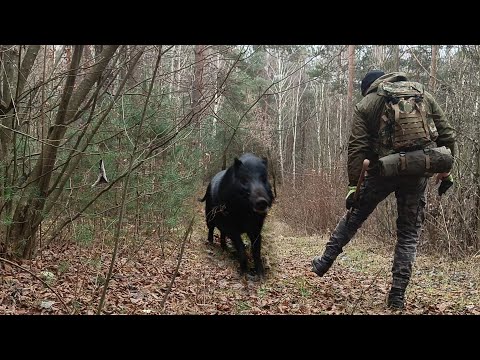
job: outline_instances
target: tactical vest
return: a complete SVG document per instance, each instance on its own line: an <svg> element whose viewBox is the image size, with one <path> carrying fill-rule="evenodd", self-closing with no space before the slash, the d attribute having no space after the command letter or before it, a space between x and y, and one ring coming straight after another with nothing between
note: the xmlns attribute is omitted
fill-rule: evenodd
<svg viewBox="0 0 480 360"><path fill-rule="evenodd" d="M385 108L380 121L377 152L380 157L399 152L416 150L434 146L434 141L438 138L438 133L433 119L427 115L424 100L424 88L422 84L410 81L400 81L398 82L384 82L380 83L377 90L377 94L384 97L385 103Z"/></svg>

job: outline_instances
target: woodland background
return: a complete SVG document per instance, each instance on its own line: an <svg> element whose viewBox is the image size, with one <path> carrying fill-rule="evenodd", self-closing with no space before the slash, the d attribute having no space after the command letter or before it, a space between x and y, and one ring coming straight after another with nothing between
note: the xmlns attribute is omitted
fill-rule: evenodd
<svg viewBox="0 0 480 360"><path fill-rule="evenodd" d="M105 267L96 300L101 310L121 253L132 259L151 240L161 251L173 245L172 260L182 253L193 228L192 217L203 231L202 209L196 198L202 197L210 177L240 154L249 151L269 158L270 178L277 195L274 216L300 236L330 233L343 213L347 182L346 153L353 105L361 99L359 84L365 73L372 69L406 72L412 80L424 83L437 100L457 134L458 152L453 173L455 184L442 199L436 195L436 186L429 184L426 223L420 239L419 253L440 255L451 260L477 256L480 249L480 150L479 140L480 45L235 45L2 45L0 49L0 258L0 272L17 267L12 262L37 261L44 256L74 247L80 251L96 249L89 266ZM365 223L362 232L378 243L391 243L395 237L395 199L392 194ZM92 186L97 180L101 159L109 182Z"/></svg>

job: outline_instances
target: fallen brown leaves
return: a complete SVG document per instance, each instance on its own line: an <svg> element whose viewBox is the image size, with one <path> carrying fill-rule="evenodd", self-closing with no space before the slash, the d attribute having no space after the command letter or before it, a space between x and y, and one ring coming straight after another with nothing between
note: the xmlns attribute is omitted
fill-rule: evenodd
<svg viewBox="0 0 480 360"><path fill-rule="evenodd" d="M125 252L119 255L108 290L103 314L251 314L255 315L284 314L395 314L384 307L390 283L391 249L373 251L365 242L352 242L326 275L320 278L310 271L311 259L322 252L327 237L286 237L282 229L286 226L269 217L264 236L264 253L270 268L264 281L257 281L238 276L238 263L230 250L222 251L217 240L213 245L205 244L206 232L202 224L198 225L186 247L184 256L172 290L166 301L165 310L160 305L173 275L178 255L180 241L173 238L165 241L165 257L157 241L147 239L141 249L132 256ZM48 283L62 298L72 314L95 314L111 254L100 246L84 247L77 245L70 245L61 249L53 247L44 251L31 261L24 261L20 265ZM417 260L412 281L407 291L407 307L403 314L480 314L479 271L472 261L456 262L420 256ZM54 293L29 273L4 262L0 270L0 314L64 314L68 313Z"/></svg>

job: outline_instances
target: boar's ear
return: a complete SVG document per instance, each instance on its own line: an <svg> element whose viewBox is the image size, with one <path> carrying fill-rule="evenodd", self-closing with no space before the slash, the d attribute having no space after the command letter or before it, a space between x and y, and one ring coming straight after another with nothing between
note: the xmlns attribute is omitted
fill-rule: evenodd
<svg viewBox="0 0 480 360"><path fill-rule="evenodd" d="M262 160L265 166L268 167L268 159L266 157L262 157Z"/></svg>
<svg viewBox="0 0 480 360"><path fill-rule="evenodd" d="M242 165L242 161L240 160L236 157L235 156L234 163L234 168L237 169Z"/></svg>

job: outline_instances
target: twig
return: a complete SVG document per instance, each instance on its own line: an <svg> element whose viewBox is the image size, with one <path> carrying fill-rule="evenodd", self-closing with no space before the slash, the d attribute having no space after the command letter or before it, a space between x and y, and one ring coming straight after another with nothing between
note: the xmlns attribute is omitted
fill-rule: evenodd
<svg viewBox="0 0 480 360"><path fill-rule="evenodd" d="M60 296L50 285L40 278L35 274L29 270L19 265L4 258L0 257L0 261L2 261L9 264L17 267L26 272L27 272L41 282L54 293L63 305L67 311L67 313L71 313L69 308Z"/></svg>
<svg viewBox="0 0 480 360"><path fill-rule="evenodd" d="M451 244L450 235L448 229L447 223L445 217L444 209L441 200L441 196L439 200L440 209L443 221L444 229L445 227L445 232L447 237L448 245L448 254L451 255Z"/></svg>
<svg viewBox="0 0 480 360"><path fill-rule="evenodd" d="M193 226L195 218L195 214L191 220L189 225L185 233L182 243L179 256L178 257L177 265L168 288L163 299L161 303L161 308L163 313L164 312L166 300L172 288L179 269L181 261L183 257L184 250L187 239L187 238L191 237L191 235L193 231Z"/></svg>

